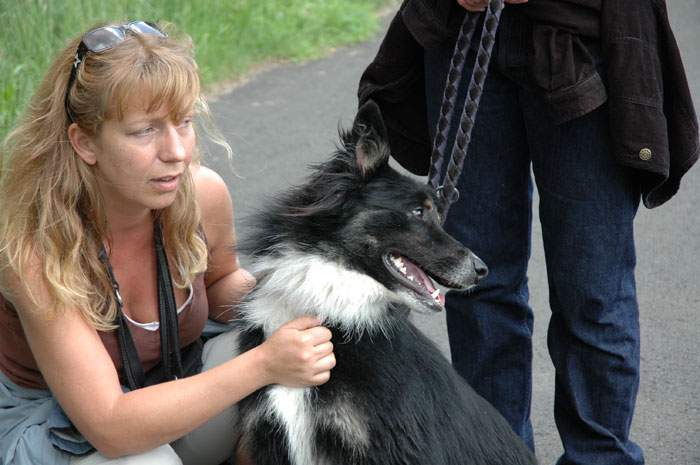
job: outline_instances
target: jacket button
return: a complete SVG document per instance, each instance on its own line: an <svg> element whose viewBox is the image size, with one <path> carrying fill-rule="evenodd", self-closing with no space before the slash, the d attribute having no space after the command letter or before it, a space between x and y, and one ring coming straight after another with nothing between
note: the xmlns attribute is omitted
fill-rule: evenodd
<svg viewBox="0 0 700 465"><path fill-rule="evenodd" d="M639 154L639 158L644 161L649 161L652 157L652 153L651 149L648 148L644 148L640 150Z"/></svg>

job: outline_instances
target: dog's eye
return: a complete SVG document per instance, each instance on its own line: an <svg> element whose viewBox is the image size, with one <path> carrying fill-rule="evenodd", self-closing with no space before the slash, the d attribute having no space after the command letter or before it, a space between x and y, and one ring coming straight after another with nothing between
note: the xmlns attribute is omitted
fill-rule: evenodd
<svg viewBox="0 0 700 465"><path fill-rule="evenodd" d="M424 213L424 208L422 207L418 207L414 209L413 208L412 213L413 215L419 218L422 218Z"/></svg>

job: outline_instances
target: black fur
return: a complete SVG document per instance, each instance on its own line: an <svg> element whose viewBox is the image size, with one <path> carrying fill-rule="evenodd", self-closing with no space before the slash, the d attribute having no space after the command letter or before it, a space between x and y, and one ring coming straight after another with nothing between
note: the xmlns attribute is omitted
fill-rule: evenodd
<svg viewBox="0 0 700 465"><path fill-rule="evenodd" d="M386 332L364 333L350 337L339 328L331 327L337 363L329 382L312 390L312 407L321 419L344 414L333 409L340 398L363 420L369 439L366 447L356 448L336 428L321 421L311 432L316 460L314 464L294 464L290 461L284 427L271 415L261 415L258 407L265 402L268 386L240 402L244 431L242 441L257 465L465 465L507 465L536 464L535 458L497 411L462 380L435 346L407 319L411 306L394 302L386 305ZM378 108L371 101L361 109L351 132L341 135L342 145L331 160L317 167L309 182L290 191L259 217L248 252L256 261L282 254L289 246L305 253L317 255L368 275L392 291L405 285L389 271L383 257L391 251L409 258L442 284L460 288L469 288L486 272L482 263L465 248L442 230L434 203L434 191L390 169L384 128ZM241 350L248 350L263 341L263 329L248 327L242 334ZM436 303L425 296L418 296L420 305L436 310ZM259 286L264 286L266 276L260 276Z"/></svg>

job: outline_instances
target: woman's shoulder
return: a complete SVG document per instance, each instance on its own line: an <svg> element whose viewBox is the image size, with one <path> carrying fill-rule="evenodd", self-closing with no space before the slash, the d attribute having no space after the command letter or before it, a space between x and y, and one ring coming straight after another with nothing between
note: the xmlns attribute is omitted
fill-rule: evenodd
<svg viewBox="0 0 700 465"><path fill-rule="evenodd" d="M222 177L218 173L212 169L208 167L198 163L197 165L193 164L191 167L192 174L196 185L198 186L201 184L207 185L210 184L225 184Z"/></svg>
<svg viewBox="0 0 700 465"><path fill-rule="evenodd" d="M233 207L228 187L221 176L213 170L201 165L194 167L192 173L194 181L197 201L201 214L202 225L210 247L216 246L219 241L228 242L233 226Z"/></svg>
<svg viewBox="0 0 700 465"><path fill-rule="evenodd" d="M207 204L212 203L218 204L220 202L226 200L230 201L230 197L227 185L221 176L215 171L203 165L192 166L192 174L194 182L197 200L200 205L200 208L204 208Z"/></svg>

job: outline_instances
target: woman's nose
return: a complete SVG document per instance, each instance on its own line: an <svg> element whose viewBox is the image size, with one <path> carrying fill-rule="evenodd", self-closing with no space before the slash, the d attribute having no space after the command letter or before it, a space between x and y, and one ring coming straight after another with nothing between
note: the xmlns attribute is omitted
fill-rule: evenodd
<svg viewBox="0 0 700 465"><path fill-rule="evenodd" d="M178 127L173 124L167 124L163 131L163 138L161 146L161 151L160 158L166 161L181 161L187 158L187 149L182 136L178 131Z"/></svg>

